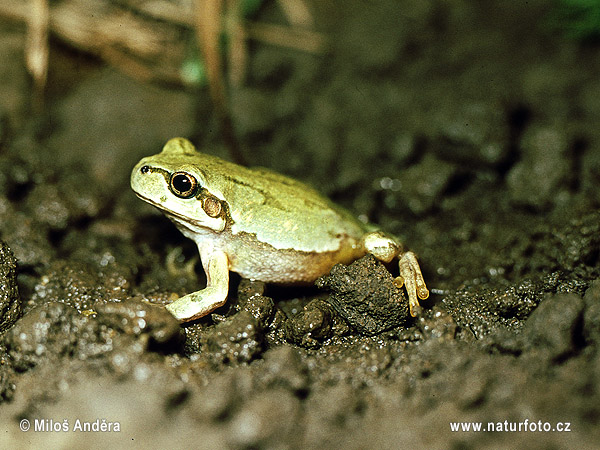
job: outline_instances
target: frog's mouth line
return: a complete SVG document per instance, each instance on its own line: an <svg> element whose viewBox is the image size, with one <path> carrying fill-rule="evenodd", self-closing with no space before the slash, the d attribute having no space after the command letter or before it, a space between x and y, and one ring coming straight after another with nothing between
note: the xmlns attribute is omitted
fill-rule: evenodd
<svg viewBox="0 0 600 450"><path fill-rule="evenodd" d="M193 219L166 208L162 205L149 198L134 191L136 195L147 203L162 211L165 216L170 220L175 223L175 226L181 230L183 228L192 233L198 233L202 230L207 230L207 225L202 221Z"/></svg>
<svg viewBox="0 0 600 450"><path fill-rule="evenodd" d="M201 221L195 220L168 209L165 208L160 204L145 196L135 192L136 196L144 201L160 210L171 220L176 223L177 226L183 227L192 232L197 232L197 229L194 229L194 227L202 228L206 226Z"/></svg>

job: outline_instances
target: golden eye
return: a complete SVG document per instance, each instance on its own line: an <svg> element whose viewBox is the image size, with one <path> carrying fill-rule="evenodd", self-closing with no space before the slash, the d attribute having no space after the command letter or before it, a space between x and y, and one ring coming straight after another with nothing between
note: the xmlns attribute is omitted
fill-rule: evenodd
<svg viewBox="0 0 600 450"><path fill-rule="evenodd" d="M171 177L169 183L170 189L176 196L184 199L193 197L196 193L198 186L196 178L189 174L185 172L175 172Z"/></svg>

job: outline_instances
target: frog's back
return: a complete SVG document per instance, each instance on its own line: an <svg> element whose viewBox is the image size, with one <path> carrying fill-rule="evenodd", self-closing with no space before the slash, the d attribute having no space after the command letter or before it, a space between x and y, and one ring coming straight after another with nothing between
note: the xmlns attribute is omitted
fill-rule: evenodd
<svg viewBox="0 0 600 450"><path fill-rule="evenodd" d="M364 232L363 225L346 210L336 205L313 188L299 181L263 168L244 168L237 166L236 176L227 176L228 181L221 184L224 196L228 200L233 221L232 230L234 234L240 232L253 233L260 240L280 249L293 249L310 252L322 252L338 250L341 241L353 240L358 241Z"/></svg>

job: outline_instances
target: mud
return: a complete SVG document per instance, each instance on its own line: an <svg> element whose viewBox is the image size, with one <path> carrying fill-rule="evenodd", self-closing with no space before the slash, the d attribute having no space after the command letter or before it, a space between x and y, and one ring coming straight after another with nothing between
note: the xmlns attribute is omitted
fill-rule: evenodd
<svg viewBox="0 0 600 450"><path fill-rule="evenodd" d="M492 1L460 3L389 0L373 5L362 2L315 3L317 28L329 36L328 54L312 55L256 43L251 48L246 84L231 90L233 122L246 159L307 181L342 205L399 237L417 255L432 293L419 317L411 318L402 292L393 285L394 270L366 257L347 267L338 266L311 288L278 287L232 277L229 301L211 315L182 327L162 306L178 296L199 289L205 281L195 248L159 213L135 198L128 185L129 170L143 156L156 153L169 137L186 134L204 151L228 157L206 90L190 91L140 83L55 42L45 109L36 114L29 110L28 80L23 67L24 29L3 23L0 29L0 201L0 441L14 448L116 446L227 448L597 448L600 441L600 132L599 45L574 41L539 19L551 10L551 2L533 1L504 6ZM258 18L279 23L283 21L275 3L266 2ZM77 421L104 428L105 432L77 432ZM464 431L460 424L481 424L486 431ZM63 73L75 63L86 66L80 73ZM19 429L23 419L30 420L30 431Z"/></svg>

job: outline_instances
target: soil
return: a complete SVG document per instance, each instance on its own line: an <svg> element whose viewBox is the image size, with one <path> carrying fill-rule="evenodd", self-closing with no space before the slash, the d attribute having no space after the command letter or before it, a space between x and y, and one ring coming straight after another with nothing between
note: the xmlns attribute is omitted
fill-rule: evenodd
<svg viewBox="0 0 600 450"><path fill-rule="evenodd" d="M135 197L129 187L129 171L141 157L158 152L169 137L189 136L203 151L229 157L206 89L187 89L138 82L59 42L53 42L48 86L43 110L34 112L24 61L25 29L15 24L0 24L0 401L1 442L16 448L72 448L101 444L115 447L278 448L598 448L600 444L600 144L600 45L572 40L546 21L553 2L378 1L314 2L316 28L328 36L328 52L316 55L255 42L251 45L245 84L229 90L234 131L246 160L304 180L356 214L398 236L417 255L432 293L418 318L411 318L389 271L371 257L335 269L311 288L279 287L233 277L228 304L207 317L182 327L162 306L180 295L200 289L205 281L194 245L158 212ZM259 20L285 23L275 2L264 2ZM32 429L21 431L25 419Z"/></svg>

